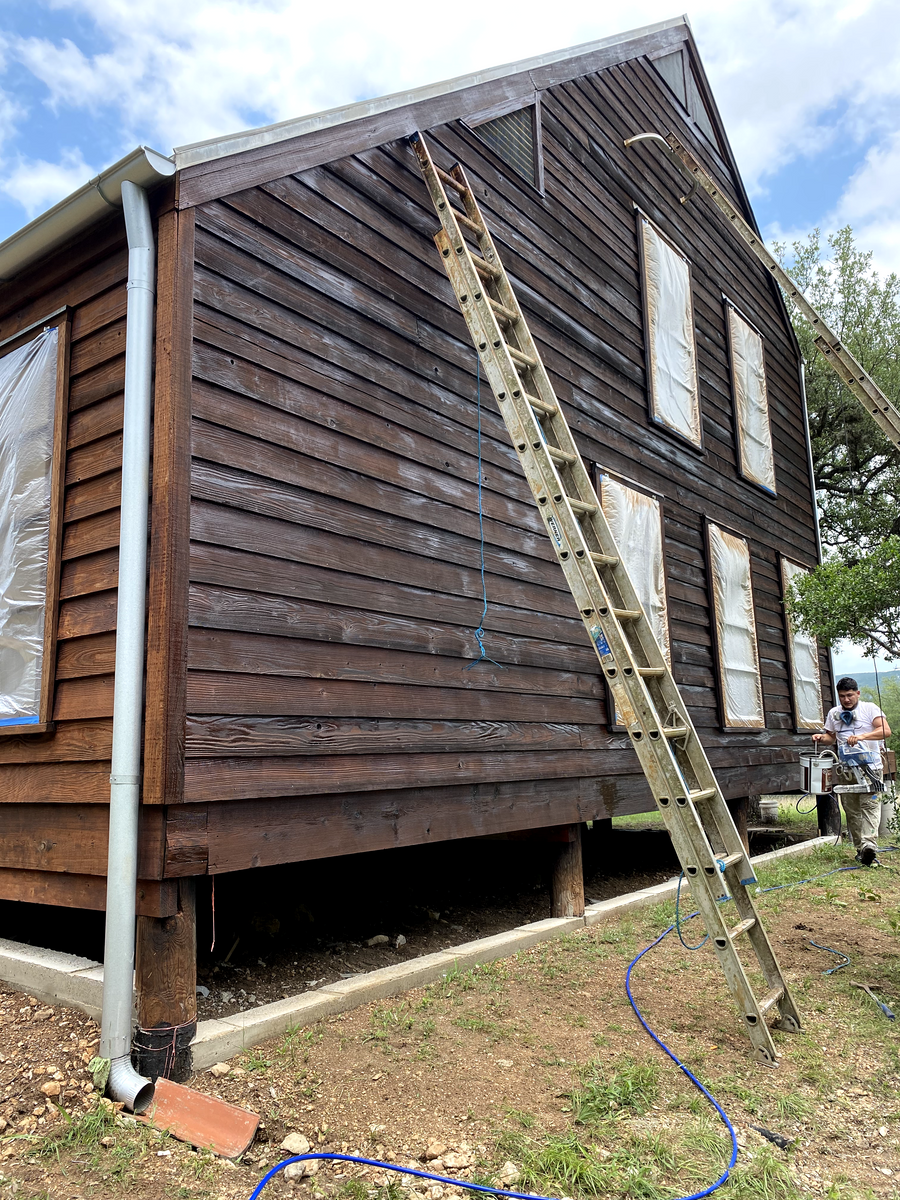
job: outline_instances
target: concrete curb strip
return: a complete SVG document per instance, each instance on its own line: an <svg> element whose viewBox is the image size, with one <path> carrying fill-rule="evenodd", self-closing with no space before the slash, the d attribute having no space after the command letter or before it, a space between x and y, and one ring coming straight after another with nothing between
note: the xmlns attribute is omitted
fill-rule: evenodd
<svg viewBox="0 0 900 1200"><path fill-rule="evenodd" d="M200 1022L192 1046L195 1071L200 1071L297 1026L306 1026L330 1016L436 982L455 969L462 970L510 956L534 945L675 897L677 878L654 886L587 906L583 918L551 918L522 925L512 930L336 982L316 990L250 1009L232 1016ZM77 956L0 939L0 979L44 1002L72 1007L99 1019L102 993L103 965ZM752 858L755 867L783 857L806 853L833 842L833 837L820 837Z"/></svg>

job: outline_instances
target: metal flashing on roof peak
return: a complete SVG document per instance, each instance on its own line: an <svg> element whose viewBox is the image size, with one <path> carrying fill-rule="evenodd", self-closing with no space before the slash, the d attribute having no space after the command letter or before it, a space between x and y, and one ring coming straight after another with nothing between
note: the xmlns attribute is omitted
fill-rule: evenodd
<svg viewBox="0 0 900 1200"><path fill-rule="evenodd" d="M122 207L121 190L123 182L129 181L142 188L151 188L174 174L176 169L173 160L145 146L139 146L69 196L0 243L0 283L12 279L33 263L100 220L109 210Z"/></svg>
<svg viewBox="0 0 900 1200"><path fill-rule="evenodd" d="M507 76L521 74L564 61L589 55L599 50L626 44L651 34L680 26L690 29L687 16L680 16L569 48L537 56L374 99L354 103L340 107L215 139L211 139L175 148L175 162L178 170L241 153L379 114L466 89Z"/></svg>

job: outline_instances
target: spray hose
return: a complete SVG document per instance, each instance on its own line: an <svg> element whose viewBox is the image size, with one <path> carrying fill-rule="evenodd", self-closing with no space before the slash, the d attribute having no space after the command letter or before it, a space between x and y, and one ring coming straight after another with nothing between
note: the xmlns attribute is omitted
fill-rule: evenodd
<svg viewBox="0 0 900 1200"><path fill-rule="evenodd" d="M675 929L681 938L680 926L700 915L696 910L687 917L676 916L676 921L669 925L659 936L636 955L627 968L625 978L625 990L630 1004L644 1030L687 1077L713 1107L728 1131L731 1141L731 1154L729 1162L722 1174L715 1182L703 1190L678 1198L678 1200L701 1200L721 1187L727 1180L737 1160L738 1146L735 1130L723 1108L702 1083L653 1030L640 1011L631 990L631 979L634 968L648 952L656 947ZM326 1160L353 1163L460 1188L465 1191L518 1200L555 1200L535 1193L519 1192L434 1174L417 1168L405 1167L359 1156L328 1152L311 1152L285 1159L269 1170L256 1186L248 1200L257 1200L267 1183L288 1165L313 1160ZM820 875L766 888L756 888L756 894L763 894L816 881L838 873L867 869L860 864L838 868ZM680 888L676 895L676 906L680 895ZM726 902L731 897L725 896L720 902Z"/></svg>

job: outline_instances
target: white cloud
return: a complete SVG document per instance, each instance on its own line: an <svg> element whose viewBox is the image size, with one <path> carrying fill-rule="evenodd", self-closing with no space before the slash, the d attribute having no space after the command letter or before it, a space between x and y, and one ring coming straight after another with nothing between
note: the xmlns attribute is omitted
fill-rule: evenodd
<svg viewBox="0 0 900 1200"><path fill-rule="evenodd" d="M447 20L443 10L428 11L416 0L344 0L338 10L300 0L144 0L56 0L56 6L91 20L109 49L90 56L70 41L38 37L8 40L10 49L46 87L53 109L114 107L130 134L156 137L162 148L235 131L252 121L278 121L359 98L394 91L612 33L673 15L671 0L609 1L600 9L581 0L560 0L552 6L523 0L512 23L505 8L481 6L475 37L472 22ZM896 0L861 0L851 5L829 0L697 0L691 13L700 47L750 189L795 156L820 153L829 143L866 136L891 121L891 111L900 104L900 22L896 18Z"/></svg>
<svg viewBox="0 0 900 1200"><path fill-rule="evenodd" d="M0 191L21 204L30 219L54 204L88 181L96 173L85 163L80 150L63 150L60 161L53 163L42 160L19 157L11 168L7 166L0 176Z"/></svg>
<svg viewBox="0 0 900 1200"><path fill-rule="evenodd" d="M674 15L672 0L608 0L602 7L582 0L558 0L553 6L522 0L512 22L506 7L482 5L472 19L449 20L444 9L426 9L419 0L343 0L339 6L313 5L307 0L100 0L49 0L53 7L92 25L99 52L62 38L5 36L0 53L23 64L44 87L48 106L60 117L77 110L100 116L120 132L119 149L147 140L167 153L171 147L430 82L618 32ZM900 27L894 0L695 0L690 16L711 82L751 195L764 191L767 178L792 161L851 146L876 146L846 199L847 211L859 206L868 178L882 179L884 203L865 218L872 239L892 254L900 237L889 212L898 187L890 182L889 140L900 123Z"/></svg>
<svg viewBox="0 0 900 1200"><path fill-rule="evenodd" d="M900 197L900 131L896 131L869 150L862 164L850 179L835 209L827 218L828 227L852 226L858 244L873 251L873 261L880 270L900 272L900 213L897 208Z"/></svg>

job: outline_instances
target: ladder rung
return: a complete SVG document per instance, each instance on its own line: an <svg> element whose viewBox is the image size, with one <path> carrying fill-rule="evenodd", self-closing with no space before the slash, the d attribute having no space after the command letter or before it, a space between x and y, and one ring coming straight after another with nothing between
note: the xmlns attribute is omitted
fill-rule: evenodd
<svg viewBox="0 0 900 1200"><path fill-rule="evenodd" d="M519 362L524 365L531 368L536 366L536 360L533 358L507 343L506 347L513 360Z"/></svg>
<svg viewBox="0 0 900 1200"><path fill-rule="evenodd" d="M500 269L489 264L482 258L471 255L472 261L478 273L484 278L490 280L499 279L502 273Z"/></svg>
<svg viewBox="0 0 900 1200"><path fill-rule="evenodd" d="M709 788L703 790L693 791L689 793L690 799L695 803L708 799L714 798L717 794L717 788Z"/></svg>
<svg viewBox="0 0 900 1200"><path fill-rule="evenodd" d="M558 406L547 402L539 398L526 393L524 397L532 408L549 415L556 415L559 411Z"/></svg>
<svg viewBox="0 0 900 1200"><path fill-rule="evenodd" d="M744 861L744 854L735 854L726 857L720 861L723 872Z"/></svg>
<svg viewBox="0 0 900 1200"><path fill-rule="evenodd" d="M758 1002L758 1007L761 1014L765 1014L782 999L785 993L785 988L782 986L776 986L766 993Z"/></svg>
<svg viewBox="0 0 900 1200"><path fill-rule="evenodd" d="M574 513L579 514L594 514L597 510L597 506L593 504L587 503L573 497L567 496L566 498Z"/></svg>
<svg viewBox="0 0 900 1200"><path fill-rule="evenodd" d="M665 667L638 667L638 674L643 677L662 677L666 675L667 671Z"/></svg>
<svg viewBox="0 0 900 1200"><path fill-rule="evenodd" d="M554 462L574 463L577 459L576 455L562 450L556 447L550 446L548 443L547 449L550 456Z"/></svg>
<svg viewBox="0 0 900 1200"><path fill-rule="evenodd" d="M733 942L740 936L747 932L756 925L756 918L750 917L740 922L729 931L729 939Z"/></svg>
<svg viewBox="0 0 900 1200"><path fill-rule="evenodd" d="M599 565L609 565L614 566L618 564L619 560L617 557L611 556L598 552L591 551L590 556L593 562ZM661 668L659 673L666 673ZM644 670L651 670L649 667Z"/></svg>
<svg viewBox="0 0 900 1200"><path fill-rule="evenodd" d="M488 301L492 309L500 316L504 318L507 322L512 323L518 322L519 318L517 313L490 297L488 297Z"/></svg>
<svg viewBox="0 0 900 1200"><path fill-rule="evenodd" d="M485 231L482 227L463 214L454 209L454 214L459 224L469 229L470 231L479 236L483 235Z"/></svg>
<svg viewBox="0 0 900 1200"><path fill-rule="evenodd" d="M621 609L613 608L613 612L617 619L630 621L639 619L643 615L641 610L635 610Z"/></svg>
<svg viewBox="0 0 900 1200"><path fill-rule="evenodd" d="M662 732L667 739L672 739L684 737L688 734L688 729L684 726L676 726L674 727L663 727Z"/></svg>
<svg viewBox="0 0 900 1200"><path fill-rule="evenodd" d="M467 186L445 171L441 168L435 165L435 169L439 178L445 185L453 188L461 195L466 194L469 190Z"/></svg>

